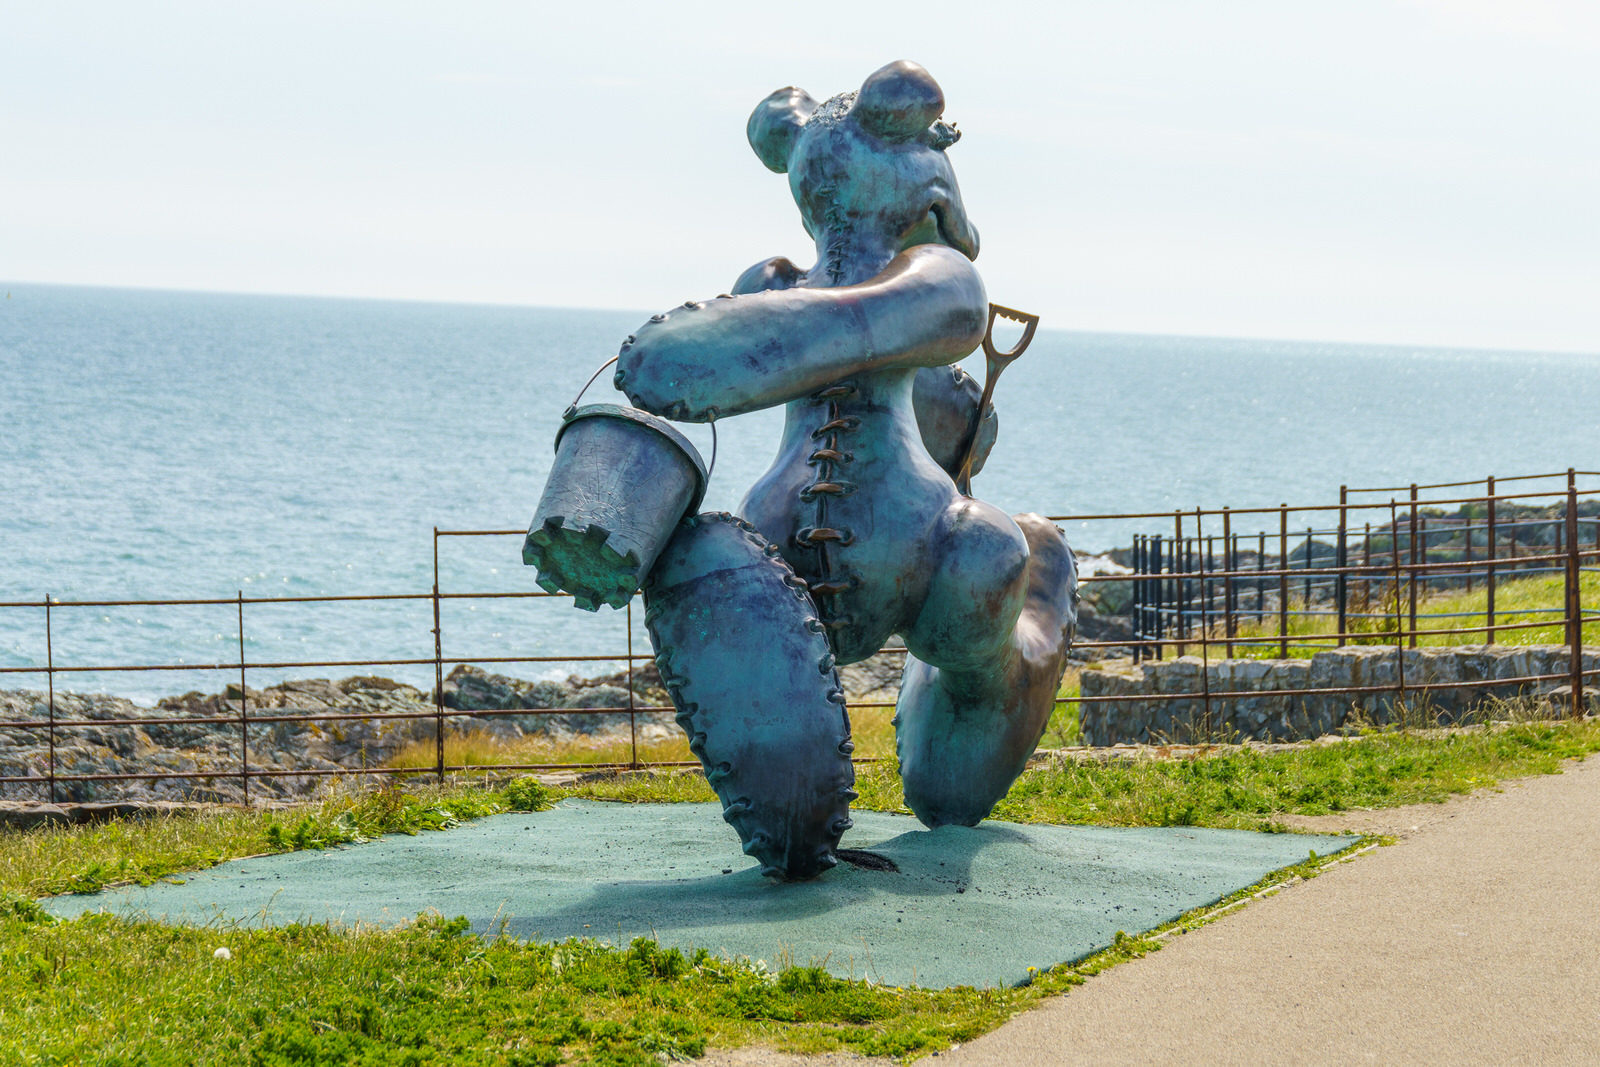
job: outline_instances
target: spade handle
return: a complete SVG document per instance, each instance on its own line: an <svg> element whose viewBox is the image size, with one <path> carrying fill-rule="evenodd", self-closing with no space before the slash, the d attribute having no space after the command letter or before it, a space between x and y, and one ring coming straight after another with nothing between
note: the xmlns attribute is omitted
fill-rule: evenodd
<svg viewBox="0 0 1600 1067"><path fill-rule="evenodd" d="M956 481L957 488L963 495L970 496L971 472L982 422L991 401L997 380L1004 368L1021 356L1033 339L1039 320L1038 316L991 303L989 307L989 318L982 344L986 359L986 376L981 398L972 419L965 450ZM1012 349L1000 352L993 343L993 329L997 318L1004 318L1024 325L1023 335Z"/></svg>

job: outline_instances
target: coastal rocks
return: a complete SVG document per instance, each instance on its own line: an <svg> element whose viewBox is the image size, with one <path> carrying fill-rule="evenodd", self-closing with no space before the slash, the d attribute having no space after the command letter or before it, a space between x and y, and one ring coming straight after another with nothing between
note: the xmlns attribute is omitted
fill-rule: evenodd
<svg viewBox="0 0 1600 1067"><path fill-rule="evenodd" d="M863 661L838 668L840 683L851 704L886 704L892 707L897 699L906 657L904 651L879 652ZM896 638L889 647L902 648Z"/></svg>
<svg viewBox="0 0 1600 1067"><path fill-rule="evenodd" d="M636 708L664 708L669 710L641 711L636 716L638 723L666 727L674 721L668 697L653 663L634 670L631 701L626 672L593 679L570 676L566 683L547 681L530 682L486 671L467 663L454 668L441 686L441 704L447 708L465 711L543 712L486 717L478 720L479 725L490 733L516 736L539 735L562 739L577 735L592 735L628 725L615 712ZM588 715L575 713L574 709L590 711Z"/></svg>
<svg viewBox="0 0 1600 1067"><path fill-rule="evenodd" d="M1124 565L1111 554L1080 556L1077 561L1080 584L1080 597L1077 620L1077 641L1100 643L1132 642L1136 637L1130 613L1133 602L1134 583L1118 577L1133 574L1132 568ZM1127 654L1126 649L1100 647L1076 650L1073 655L1074 660L1093 660L1107 654Z"/></svg>
<svg viewBox="0 0 1600 1067"><path fill-rule="evenodd" d="M34 780L0 784L0 796L76 803L123 800L190 802L237 802L245 798L237 773L246 760L253 775L249 791L254 799L284 799L312 792L322 777L383 763L429 730L435 711L419 690L392 682L357 678L336 684L321 680L290 682L241 694L236 686L221 694L188 693L146 708L120 697L58 692L54 700L54 727L47 695L33 691L0 691L0 722L15 724L0 727L0 776ZM52 799L47 782L52 773L56 780Z"/></svg>
<svg viewBox="0 0 1600 1067"><path fill-rule="evenodd" d="M1134 583L1119 577L1133 574L1132 568L1124 565L1110 554L1089 556L1079 556L1077 560L1080 583L1080 613L1086 606L1102 616L1124 616L1132 606Z"/></svg>
<svg viewBox="0 0 1600 1067"><path fill-rule="evenodd" d="M440 714L431 694L386 678L359 675L336 682L325 679L288 680L259 690L229 685L220 693L188 692L146 708L121 697L57 692L53 720L47 695L36 691L0 691L0 755L0 775L29 781L0 783L0 797L83 805L99 802L241 802L246 795L237 773L246 760L252 774L248 793L255 802L304 797L329 777L388 764L410 745L435 739ZM594 679L569 678L567 682L526 682L464 666L456 669L443 690L447 709L480 713L469 719L446 713L446 731L485 733L502 742L533 736L559 743L580 736L628 735L629 717L600 711L629 706L626 673ZM653 667L634 670L633 704L639 708L667 703ZM672 729L670 711L639 714L641 734L665 735ZM86 817L67 811L68 822ZM47 783L54 772L54 797ZM501 709L525 714L495 715ZM56 819L46 810L37 818Z"/></svg>
<svg viewBox="0 0 1600 1067"><path fill-rule="evenodd" d="M1465 646L1398 650L1387 646L1348 646L1317 653L1309 660L1223 660L1204 663L1197 656L1137 664L1129 660L1107 660L1081 672L1081 728L1084 744L1100 746L1165 741L1225 740L1304 741L1356 724L1382 725L1395 721L1403 705L1424 711L1433 722L1448 724L1465 720L1495 697L1543 696L1558 715L1570 706L1570 688L1561 685L1571 668L1567 646L1535 646ZM1600 670L1600 655L1590 650L1583 655L1582 669L1587 673ZM1525 684L1506 680L1531 676L1555 676ZM1397 688L1402 677L1408 689L1403 693Z"/></svg>

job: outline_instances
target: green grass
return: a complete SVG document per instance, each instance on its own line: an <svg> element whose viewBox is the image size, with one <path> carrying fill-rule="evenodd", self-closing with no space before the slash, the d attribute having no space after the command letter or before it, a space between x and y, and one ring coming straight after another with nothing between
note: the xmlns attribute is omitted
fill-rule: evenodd
<svg viewBox="0 0 1600 1067"><path fill-rule="evenodd" d="M1566 644L1565 623L1539 609L1563 609L1565 590L1563 575L1545 575L1536 577L1501 581L1496 586L1496 627L1555 619L1551 624L1517 629L1498 629L1494 640L1499 645ZM1419 594L1417 629L1421 630L1474 628L1487 626L1487 592L1480 585L1470 593L1462 591L1424 597ZM1370 637L1352 638L1354 644L1393 645L1395 632L1410 625L1408 592L1402 582L1398 617L1392 588L1384 594L1375 588L1372 603L1350 609L1349 631L1371 633ZM1290 658L1308 658L1318 651L1336 646L1332 639L1307 643L1309 639L1337 631L1337 615L1315 616L1291 615L1287 621ZM1235 647L1235 658L1273 658L1278 656L1278 622L1271 613L1261 622L1243 622L1236 628L1237 640L1263 642ZM1480 631L1460 634L1422 634L1416 639L1419 646L1450 646L1486 643L1486 633ZM1600 573L1582 573L1579 582L1580 599L1586 614L1600 614ZM1582 627L1585 646L1600 644L1600 618ZM1216 627L1211 638L1211 656L1221 658L1222 628ZM1195 640L1186 651L1199 654L1199 643ZM1459 616L1429 620L1428 614Z"/></svg>
<svg viewBox="0 0 1600 1067"><path fill-rule="evenodd" d="M469 934L467 920L426 916L396 929L342 929L323 924L248 931L229 925L181 928L96 915L68 922L52 921L30 902L12 897L0 911L0 1062L19 1065L250 1064L256 1067L477 1065L511 1067L569 1062L608 1067L644 1067L699 1057L708 1048L757 1042L796 1052L848 1051L908 1059L970 1040L1040 1001L1119 963L1161 948L1159 937L1118 934L1112 946L1082 961L1050 968L1022 988L925 990L834 978L815 961L771 969L757 962L663 948L647 938L620 947L589 939L547 944ZM1153 933L1184 932L1239 899L1297 876L1312 877L1324 862L1311 853L1307 861Z"/></svg>
<svg viewBox="0 0 1600 1067"><path fill-rule="evenodd" d="M1314 815L1444 800L1515 777L1558 772L1563 761L1600 752L1600 720L1518 722L1485 730L1376 732L1346 741L1275 752L1229 747L1192 759L1081 760L1066 756L1024 774L993 812L993 818L1018 822L1120 826L1194 826L1275 831L1283 814ZM859 808L905 812L898 776L891 765L878 765L858 775Z"/></svg>
<svg viewBox="0 0 1600 1067"><path fill-rule="evenodd" d="M1039 748L1062 748L1079 744L1081 736L1079 706L1076 702L1080 694L1081 668L1073 666L1068 668L1057 691L1058 702L1055 706L1039 743ZM1071 700L1071 703L1061 703L1063 699Z"/></svg>
<svg viewBox="0 0 1600 1067"><path fill-rule="evenodd" d="M697 1058L709 1044L736 1044L757 1037L811 1048L848 1046L870 1054L896 1054L961 1041L991 1028L1039 994L1019 990L928 992L841 981L810 965L774 972L746 961L666 950L643 938L621 948L586 939L546 945L469 934L466 921L426 917L398 930L346 930L317 925L262 930L177 928L100 916L49 924L13 916L0 923L0 1060L8 1064L196 1064L527 1065L577 1062L655 1067L664 1059ZM232 952L226 961L213 957L220 946Z"/></svg>
<svg viewBox="0 0 1600 1067"><path fill-rule="evenodd" d="M648 1064L755 1041L795 1051L848 1050L906 1058L968 1040L1103 968L1160 946L1148 937L1126 939L1079 965L1057 967L1024 989L927 991L834 979L810 961L779 961L778 967L661 949L655 942L535 944L468 933L464 921L425 916L399 929L347 929L319 925L248 931L228 923L179 928L99 916L54 923L32 901L41 894L168 877L238 856L351 842L386 832L427 832L497 811L538 809L566 795L637 803L714 799L699 775L661 774L603 779L548 791L527 778L499 787L430 788L414 782L360 795L339 796L287 812L235 812L0 833L0 1062L23 1064L245 1063L250 1064ZM1015 821L1137 826L1192 825L1280 830L1282 816L1441 800L1509 777L1558 771L1562 760L1600 751L1600 721L1522 722L1476 731L1381 733L1278 753L1235 749L1190 760L1058 761L1023 775L994 816ZM889 760L860 770L858 808L904 811L897 770Z"/></svg>

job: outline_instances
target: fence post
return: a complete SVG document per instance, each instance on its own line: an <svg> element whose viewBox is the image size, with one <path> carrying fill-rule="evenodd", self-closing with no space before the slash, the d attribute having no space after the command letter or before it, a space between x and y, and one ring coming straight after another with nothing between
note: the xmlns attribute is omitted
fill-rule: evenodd
<svg viewBox="0 0 1600 1067"><path fill-rule="evenodd" d="M437 525L433 529L433 586L432 590L433 630L436 672L435 702L436 722L436 779L441 785L444 780L444 707L442 699L442 641L440 597L439 546L439 531Z"/></svg>
<svg viewBox="0 0 1600 1067"><path fill-rule="evenodd" d="M1211 537L1203 535L1202 509L1197 507L1195 511L1195 533L1193 541L1193 557L1191 569L1199 574L1194 583L1196 596L1191 596L1191 604L1198 600L1200 631L1202 642L1206 637L1205 628L1211 588L1209 573L1214 568L1212 564ZM1191 617L1195 613L1191 609Z"/></svg>
<svg viewBox="0 0 1600 1067"><path fill-rule="evenodd" d="M1163 642L1168 629L1166 615L1167 607L1170 601L1170 592L1167 575L1171 572L1170 562L1171 546L1158 534L1153 537L1153 555L1154 591L1152 615L1155 642L1154 659L1163 660L1165 648Z"/></svg>
<svg viewBox="0 0 1600 1067"><path fill-rule="evenodd" d="M1408 548L1409 562L1408 568L1409 634L1408 647L1416 648L1417 605L1418 521L1418 486L1414 482L1410 487L1409 544Z"/></svg>
<svg viewBox="0 0 1600 1067"><path fill-rule="evenodd" d="M1337 604L1337 623L1338 633L1337 646L1342 647L1346 644L1347 618L1347 590L1348 584L1346 570L1348 563L1347 524L1347 486L1341 484L1339 516L1337 531L1336 562L1338 573L1335 583L1335 597Z"/></svg>
<svg viewBox="0 0 1600 1067"><path fill-rule="evenodd" d="M1154 595L1151 585L1150 572L1151 539L1149 535L1139 535L1138 579L1137 584L1139 599L1138 636L1140 643L1137 649L1138 662L1151 658L1150 649L1147 644L1150 638L1152 625L1151 606Z"/></svg>
<svg viewBox="0 0 1600 1067"><path fill-rule="evenodd" d="M1419 521L1419 535L1418 560L1421 567L1418 582L1421 589L1421 597L1425 598L1429 594L1428 585L1432 577L1431 572L1428 568L1428 553L1430 545L1430 539L1428 531L1428 520L1426 516L1422 516Z"/></svg>
<svg viewBox="0 0 1600 1067"><path fill-rule="evenodd" d="M1194 630L1195 606L1199 594L1198 581L1194 576L1200 567L1199 537L1192 537L1184 539L1182 568L1184 576L1182 586L1182 609L1179 614L1183 624L1182 633L1185 637L1192 636Z"/></svg>
<svg viewBox="0 0 1600 1067"><path fill-rule="evenodd" d="M240 700L239 719L241 735L241 782L243 802L247 807L250 803L249 790L248 738L246 668L242 589L237 594L237 611L240 683Z"/></svg>
<svg viewBox="0 0 1600 1067"><path fill-rule="evenodd" d="M1184 627L1187 591L1185 581L1187 570L1185 559L1187 541L1175 535L1168 543L1169 560L1168 564L1171 623L1171 635L1181 643L1176 645L1176 655L1181 656L1186 652L1181 640L1186 634Z"/></svg>
<svg viewBox="0 0 1600 1067"><path fill-rule="evenodd" d="M1142 601L1143 568L1142 557L1142 535L1135 534L1133 538L1131 559L1134 576L1132 582L1131 600L1129 611L1132 622L1134 642L1132 649L1132 658L1135 664L1140 662L1142 647L1139 643L1142 639L1142 614L1143 610Z"/></svg>
<svg viewBox="0 0 1600 1067"><path fill-rule="evenodd" d="M1140 614L1140 636L1141 643L1139 651L1141 661L1153 658L1153 651L1149 644L1156 626L1155 617L1153 610L1157 597L1157 591L1150 576L1154 566L1152 540L1151 535L1140 535L1141 544L1140 565Z"/></svg>
<svg viewBox="0 0 1600 1067"><path fill-rule="evenodd" d="M1555 554L1560 555L1565 553L1567 549L1566 544L1567 539L1565 535L1566 531L1566 524L1563 517L1563 521L1555 523Z"/></svg>
<svg viewBox="0 0 1600 1067"><path fill-rule="evenodd" d="M1304 609L1308 616L1312 610L1313 594L1313 578L1311 573L1313 565L1313 529L1309 526L1306 531L1305 552L1305 564L1304 568L1307 572L1304 579ZM1312 623L1309 617L1308 625Z"/></svg>
<svg viewBox="0 0 1600 1067"><path fill-rule="evenodd" d="M1212 608L1214 599L1216 582L1213 576L1216 570L1215 551L1215 535L1208 534L1205 539L1205 561L1202 581L1203 587L1203 599L1208 610Z"/></svg>
<svg viewBox="0 0 1600 1067"><path fill-rule="evenodd" d="M630 732L631 768L636 769L640 767L637 750L637 733L633 671L634 667L631 618L632 597L629 598L625 614L625 624L627 628L627 663L626 674L628 694L628 707L630 718Z"/></svg>
<svg viewBox="0 0 1600 1067"><path fill-rule="evenodd" d="M1184 538L1182 542L1181 558L1179 566L1183 577L1180 582L1179 607L1180 637L1191 636L1193 628L1193 608L1196 596L1194 576L1195 570L1195 542L1193 538ZM1180 655L1187 654L1186 646L1180 646Z"/></svg>
<svg viewBox="0 0 1600 1067"><path fill-rule="evenodd" d="M1280 550L1278 562L1279 592L1279 618L1280 658L1287 658L1288 594L1287 503L1280 503Z"/></svg>
<svg viewBox="0 0 1600 1067"><path fill-rule="evenodd" d="M1495 644L1495 611L1497 538L1495 478L1489 475L1486 484L1486 633L1485 638L1486 644Z"/></svg>
<svg viewBox="0 0 1600 1067"><path fill-rule="evenodd" d="M1236 536L1231 532L1231 516L1228 508L1224 506L1222 514L1225 565L1224 594L1225 630L1226 638L1225 651L1226 658L1232 658L1234 653L1233 639L1236 634L1236 623L1235 612L1236 606L1234 576L1237 566L1238 557Z"/></svg>
<svg viewBox="0 0 1600 1067"><path fill-rule="evenodd" d="M1464 550L1463 561L1469 565L1463 569L1465 580L1465 591L1470 594L1472 590L1473 577L1470 564L1473 560L1473 535L1472 518L1469 514L1464 524Z"/></svg>
<svg viewBox="0 0 1600 1067"><path fill-rule="evenodd" d="M53 680L54 675L51 612L51 598L48 593L44 599L46 630L47 656L47 710L49 726L48 773L49 800L54 804L57 800L56 765L56 747L57 743Z"/></svg>
<svg viewBox="0 0 1600 1067"><path fill-rule="evenodd" d="M1258 577L1255 581L1256 603L1256 625L1261 625L1264 619L1264 578ZM1264 529L1258 532L1258 546L1257 567L1258 575L1265 572L1265 533Z"/></svg>
<svg viewBox="0 0 1600 1067"><path fill-rule="evenodd" d="M1206 591L1205 560L1201 561L1202 568L1200 610L1201 677L1203 715L1202 720L1205 730L1204 741L1209 743L1214 735L1208 673L1209 661L1208 614L1207 610L1209 601ZM1195 535L1198 555L1200 541L1202 534L1202 511L1198 506L1195 510Z"/></svg>
<svg viewBox="0 0 1600 1067"><path fill-rule="evenodd" d="M1567 606L1570 664L1571 704L1573 718L1582 718L1584 711L1582 657L1582 623L1580 585L1581 576L1577 529L1577 498L1574 468L1568 468L1567 496L1565 521L1567 550Z"/></svg>
<svg viewBox="0 0 1600 1067"><path fill-rule="evenodd" d="M1401 714L1400 703L1404 701L1405 694L1404 646L1402 635L1400 594L1401 586L1401 567L1398 546L1398 519L1395 500L1391 497L1391 565L1393 577L1395 618L1396 622L1395 638L1397 677L1397 696L1395 714Z"/></svg>
<svg viewBox="0 0 1600 1067"><path fill-rule="evenodd" d="M1372 610L1372 576L1370 572L1372 559L1371 523L1367 520L1364 524L1363 551L1363 567L1362 586L1364 614L1370 618Z"/></svg>
<svg viewBox="0 0 1600 1067"><path fill-rule="evenodd" d="M1186 655L1186 646L1182 641L1185 633L1186 580L1188 568L1185 559L1187 547L1183 534L1183 519L1181 510L1174 509L1174 534L1171 546L1172 561L1169 571L1173 576L1173 635L1180 640L1177 646L1177 656Z"/></svg>

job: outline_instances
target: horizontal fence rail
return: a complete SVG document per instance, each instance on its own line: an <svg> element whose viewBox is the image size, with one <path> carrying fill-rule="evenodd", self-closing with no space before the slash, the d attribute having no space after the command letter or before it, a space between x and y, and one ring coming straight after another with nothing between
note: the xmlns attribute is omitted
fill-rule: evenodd
<svg viewBox="0 0 1600 1067"><path fill-rule="evenodd" d="M694 761L642 759L639 718L673 712L669 704L642 700L640 671L653 657L634 648L632 603L617 614L626 635L614 653L446 656L442 607L448 603L507 599L531 601L530 610L571 611L566 597L541 591L449 592L440 587L440 541L522 537L522 529L436 530L433 536L433 585L430 591L386 594L178 599L0 600L0 612L40 612L45 662L0 667L0 690L29 677L44 678L44 718L0 714L0 729L42 741L44 752L24 773L0 774L0 795L54 800L84 783L171 782L209 788L233 781L238 799L249 804L274 780L429 775L442 783L449 775L561 770L591 772L698 765ZM1183 694L1100 694L1091 699L1108 705L1198 698L1209 716L1212 703L1236 698L1393 695L1397 700L1464 686L1511 691L1565 685L1566 713L1581 717L1585 709L1584 631L1600 614L1583 610L1583 575L1600 573L1600 484L1580 489L1580 479L1600 479L1600 472L1570 470L1559 474L1369 489L1341 488L1338 505L1225 508L1115 515L1055 515L1055 522L1155 520L1170 524L1108 554L1111 564L1082 583L1091 601L1122 606L1109 614L1127 621L1123 631L1076 641L1080 656L1121 655L1138 664L1197 654L1200 690ZM246 615L264 605L358 604L411 601L429 608L431 656L253 660L246 655ZM232 608L237 627L237 656L209 663L57 663L55 620L60 612L123 607ZM601 706L463 708L446 705L446 665L621 663L617 678L628 699ZM506 717L593 716L626 724L627 759L562 762L448 763L446 739ZM288 708L251 704L250 671L294 669L431 667L435 684L427 705L403 711ZM233 678L208 713L112 718L59 714L64 682L88 672L225 672ZM1396 678L1386 684L1213 691L1208 682L1214 661L1268 653L1279 659L1352 644L1378 645L1395 651ZM336 733L361 724L423 724L412 735L432 744L432 767L345 765L284 768L260 762L274 754L275 730L296 724ZM231 755L206 766L163 765L115 772L65 768L59 762L63 731L88 731L114 747L116 730L227 729ZM1407 680L1407 652L1424 643L1486 644L1558 627L1568 668L1468 683ZM1560 576L1561 607L1513 608L1496 604L1496 593L1509 581ZM1484 596L1485 611L1429 611L1430 597L1476 591ZM848 703L853 712L884 712L893 700ZM1056 700L1065 709L1087 701L1068 692ZM881 654L903 658L904 648L888 648Z"/></svg>

